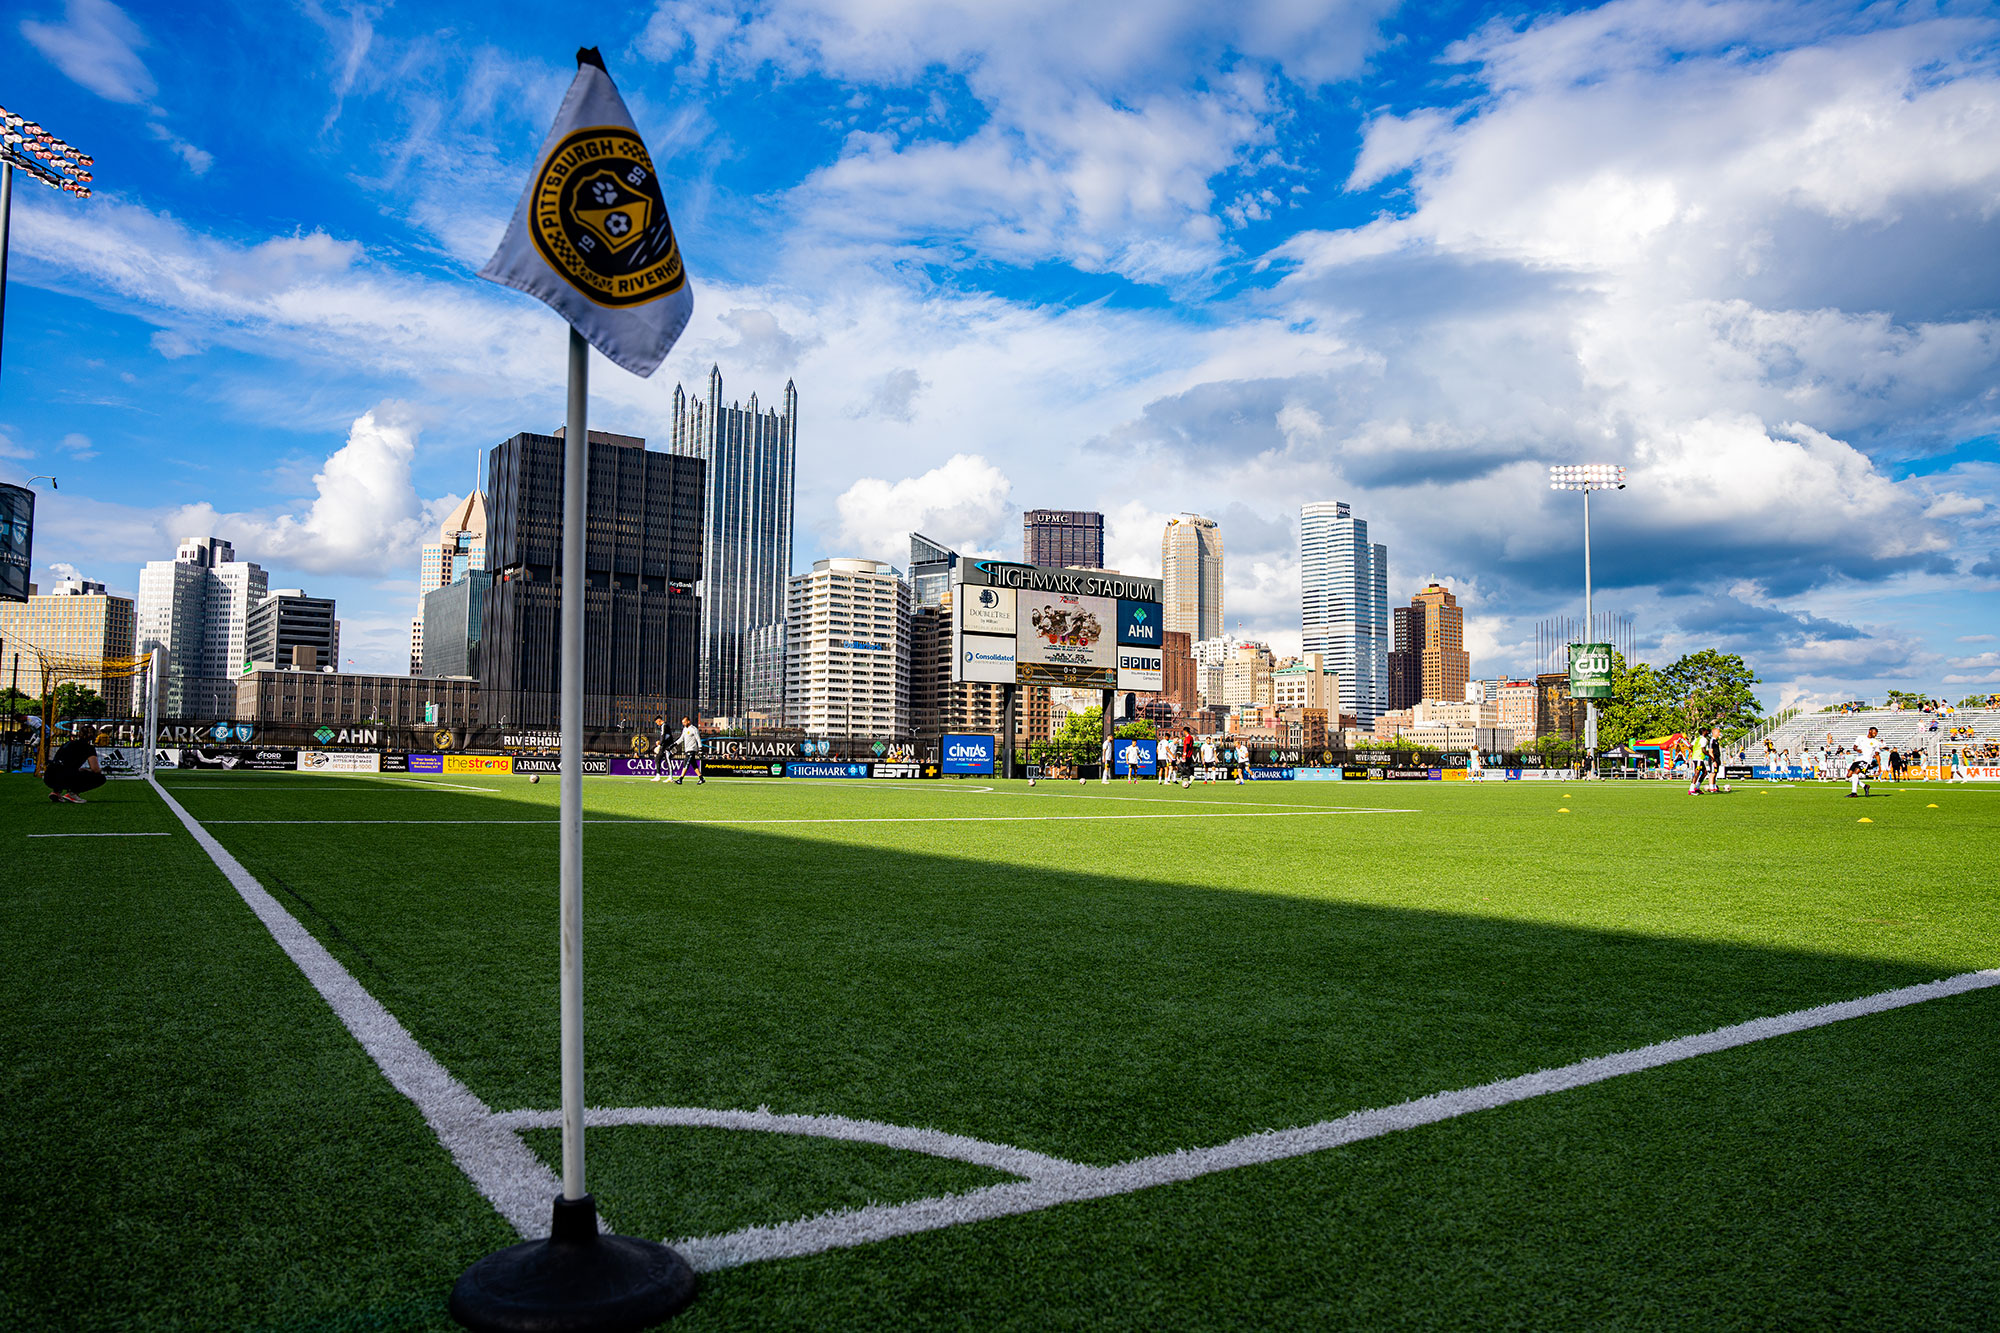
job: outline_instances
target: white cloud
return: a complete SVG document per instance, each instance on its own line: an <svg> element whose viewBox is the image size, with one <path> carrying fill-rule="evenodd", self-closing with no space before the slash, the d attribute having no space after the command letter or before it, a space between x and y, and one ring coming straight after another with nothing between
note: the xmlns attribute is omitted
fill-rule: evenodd
<svg viewBox="0 0 2000 1333"><path fill-rule="evenodd" d="M59 447L69 453L73 460L80 462L88 461L97 457L99 452L94 448L90 437L78 432L72 432L64 435L59 442Z"/></svg>
<svg viewBox="0 0 2000 1333"><path fill-rule="evenodd" d="M149 132L178 156L195 176L204 175L213 164L213 155L173 133L166 125L157 120L148 124Z"/></svg>
<svg viewBox="0 0 2000 1333"><path fill-rule="evenodd" d="M383 404L355 419L346 443L329 457L314 478L316 494L304 516L218 513L206 503L181 509L173 515L169 525L188 532L211 532L233 541L245 556L318 573L358 577L414 569L422 542L458 497L446 496L427 503L419 498L410 479L418 432L401 404Z"/></svg>
<svg viewBox="0 0 2000 1333"><path fill-rule="evenodd" d="M158 86L137 51L148 44L144 33L122 9L106 0L65 0L63 21L55 24L24 19L19 29L28 42L72 80L109 101L140 104L153 96Z"/></svg>
<svg viewBox="0 0 2000 1333"><path fill-rule="evenodd" d="M907 562L907 534L915 530L966 553L991 553L1003 542L1011 484L1005 473L979 455L958 454L924 474L895 482L865 477L854 482L836 501L845 553L891 560L900 567Z"/></svg>

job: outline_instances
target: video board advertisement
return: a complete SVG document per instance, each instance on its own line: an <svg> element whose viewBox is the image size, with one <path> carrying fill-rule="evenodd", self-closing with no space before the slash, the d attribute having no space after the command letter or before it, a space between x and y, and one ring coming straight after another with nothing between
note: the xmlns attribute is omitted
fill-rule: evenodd
<svg viewBox="0 0 2000 1333"><path fill-rule="evenodd" d="M1014 684L1017 678L1017 640L1011 637L965 634L957 638L958 671L954 679L964 682L1001 684Z"/></svg>
<svg viewBox="0 0 2000 1333"><path fill-rule="evenodd" d="M1114 689L1117 685L1117 647L1115 641L1117 598L1048 592L1035 592L1022 599L1018 611L1017 682L1083 688Z"/></svg>
<svg viewBox="0 0 2000 1333"><path fill-rule="evenodd" d="M1164 646L1164 619L1162 603L1129 599L1120 599L1118 605L1118 644L1133 646L1159 648Z"/></svg>
<svg viewBox="0 0 2000 1333"><path fill-rule="evenodd" d="M982 634L1012 637L1016 634L1016 590L1011 588L997 588L962 585L959 597L959 626L966 634Z"/></svg>
<svg viewBox="0 0 2000 1333"><path fill-rule="evenodd" d="M992 776L995 771L997 747L996 738L989 734L947 734L942 737L941 760L943 773L952 776Z"/></svg>
<svg viewBox="0 0 2000 1333"><path fill-rule="evenodd" d="M1164 689L1163 674L1163 650L1121 646L1117 648L1116 689L1121 692L1161 693Z"/></svg>

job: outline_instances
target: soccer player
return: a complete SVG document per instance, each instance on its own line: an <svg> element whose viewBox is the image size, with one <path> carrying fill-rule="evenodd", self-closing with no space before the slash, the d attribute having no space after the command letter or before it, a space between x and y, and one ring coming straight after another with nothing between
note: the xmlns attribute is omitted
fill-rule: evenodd
<svg viewBox="0 0 2000 1333"><path fill-rule="evenodd" d="M1190 789L1193 783L1196 749L1195 742L1190 728L1184 727L1179 746L1179 767L1181 774L1181 786L1185 789Z"/></svg>
<svg viewBox="0 0 2000 1333"><path fill-rule="evenodd" d="M1214 782L1214 771L1217 760L1217 754L1215 745L1212 739L1204 739L1201 744L1201 760L1203 767L1203 780L1210 783Z"/></svg>
<svg viewBox="0 0 2000 1333"><path fill-rule="evenodd" d="M50 789L49 801L56 803L86 803L81 793L94 790L104 785L107 779L102 773L94 744L87 736L80 733L53 753L43 781Z"/></svg>
<svg viewBox="0 0 2000 1333"><path fill-rule="evenodd" d="M1719 794L1721 787L1721 776L1724 766L1724 747L1719 726L1712 726L1705 741L1703 754L1704 764L1708 771L1710 794Z"/></svg>
<svg viewBox="0 0 2000 1333"><path fill-rule="evenodd" d="M666 719L663 715L657 715L653 720L654 737L653 752L655 771L650 780L654 782L659 782L668 769L671 749L670 737Z"/></svg>
<svg viewBox="0 0 2000 1333"><path fill-rule="evenodd" d="M1101 766L1100 785L1105 785L1109 783L1114 764L1114 739L1107 734L1102 743L1101 750Z"/></svg>
<svg viewBox="0 0 2000 1333"><path fill-rule="evenodd" d="M683 717L679 741L681 757L680 769L673 781L679 786L690 770L696 775L698 786L706 783L701 769L703 741L697 726L688 717Z"/></svg>
<svg viewBox="0 0 2000 1333"><path fill-rule="evenodd" d="M1879 773L1881 745L1878 728L1871 726L1863 736L1857 738L1854 758L1849 762L1848 773L1850 784L1849 797L1870 795L1870 786L1866 780L1872 768Z"/></svg>
<svg viewBox="0 0 2000 1333"><path fill-rule="evenodd" d="M1483 780L1484 765L1482 753L1476 747L1468 751L1468 780L1477 781Z"/></svg>

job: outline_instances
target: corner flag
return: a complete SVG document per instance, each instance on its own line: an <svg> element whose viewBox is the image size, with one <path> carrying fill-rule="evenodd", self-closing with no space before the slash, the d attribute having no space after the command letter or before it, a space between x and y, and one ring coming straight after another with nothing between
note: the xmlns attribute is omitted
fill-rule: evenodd
<svg viewBox="0 0 2000 1333"><path fill-rule="evenodd" d="M637 375L650 376L685 328L692 311L692 293L652 160L595 48L578 51L578 69L500 246L479 275L532 295L553 308L606 357Z"/></svg>

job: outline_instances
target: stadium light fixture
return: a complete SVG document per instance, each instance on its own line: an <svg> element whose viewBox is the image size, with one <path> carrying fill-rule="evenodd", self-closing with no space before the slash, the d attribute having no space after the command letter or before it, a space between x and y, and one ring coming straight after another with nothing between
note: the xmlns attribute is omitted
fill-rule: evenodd
<svg viewBox="0 0 2000 1333"><path fill-rule="evenodd" d="M94 176L94 158L53 135L41 125L0 106L0 338L4 338L4 312L13 174L17 167L44 184L82 198L90 198Z"/></svg>
<svg viewBox="0 0 2000 1333"><path fill-rule="evenodd" d="M1598 490L1622 490L1626 488L1626 468L1620 465L1603 464L1550 465L1549 474L1551 489L1583 492L1585 615L1586 633L1594 635L1589 494ZM1594 757L1597 748L1597 712L1595 699L1586 699L1585 742L1587 752Z"/></svg>

